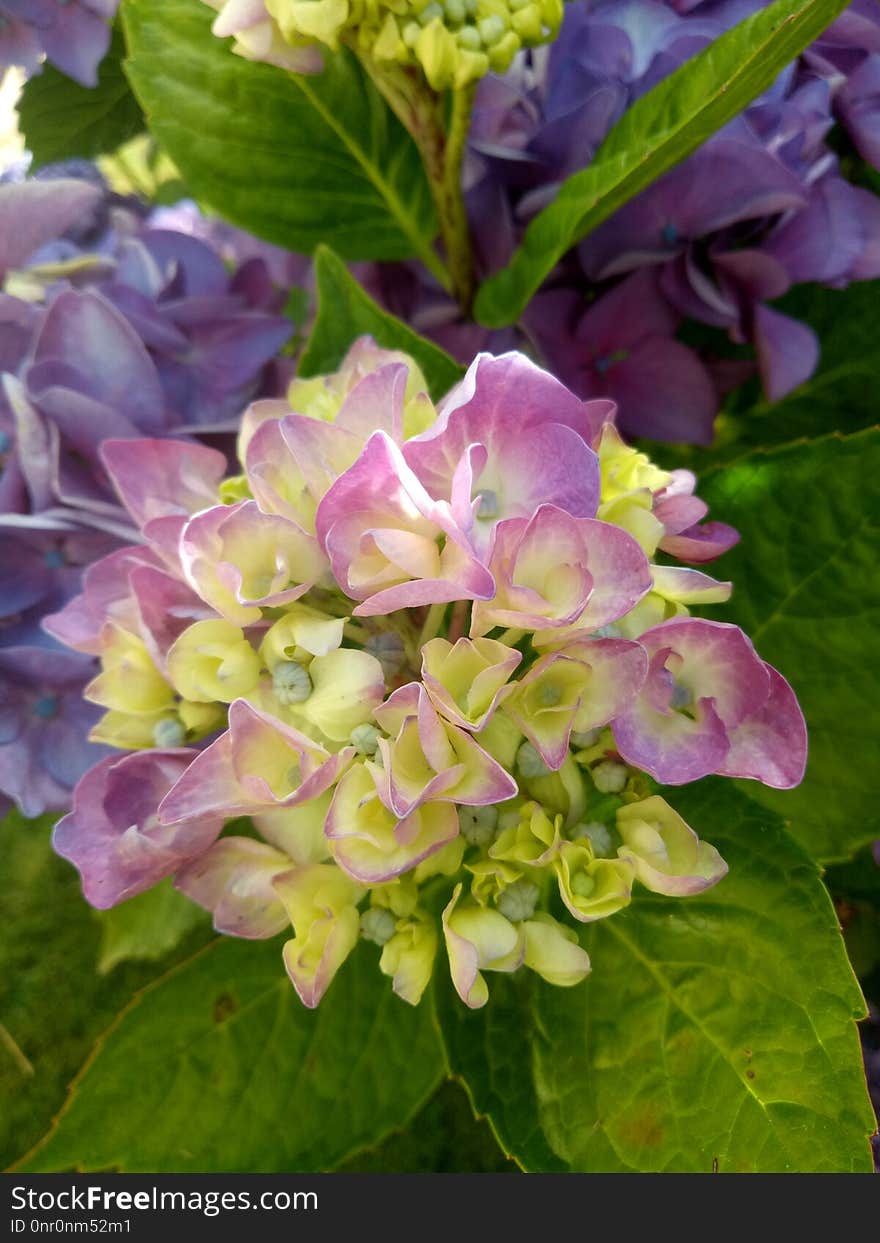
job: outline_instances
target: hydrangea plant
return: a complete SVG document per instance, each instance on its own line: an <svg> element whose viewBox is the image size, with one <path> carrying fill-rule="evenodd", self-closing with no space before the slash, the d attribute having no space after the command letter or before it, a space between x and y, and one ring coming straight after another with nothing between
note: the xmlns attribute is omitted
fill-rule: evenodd
<svg viewBox="0 0 880 1243"><path fill-rule="evenodd" d="M16 981L0 1057L73 1071L108 1018L88 932L101 927L101 971L122 959L140 959L150 987L131 997L79 1075L56 1123L25 1161L26 1169L330 1170L408 1126L405 1143L430 1141L428 1122L445 1076L465 1084L475 1111L490 1119L489 1164L510 1155L525 1170L868 1169L871 1121L854 1022L866 1013L840 933L870 996L873 858L863 849L878 835L867 730L876 695L872 500L880 456L868 397L878 376L858 286L833 306L835 324L778 298L806 280L836 290L877 276L874 72L880 11L874 0L127 0L95 88L112 6L0 2L0 48L51 49L52 21L61 11L80 84L49 67L25 86L20 115L37 176L15 168L0 185L0 800L29 814L74 807L54 826L56 852L74 864L97 917L73 902L74 869L34 867L50 826L28 824L14 810L0 828L11 865L13 952L0 948L0 980ZM42 1018L48 980L77 1001L73 1054L45 1054L22 1033L18 996ZM439 1152L374 1157L385 1169L446 1166ZM739 390L716 421L719 403L756 366L764 403ZM232 223L208 219L196 206L156 209L187 192ZM90 164L51 160L114 153L104 165L115 193ZM37 1138L41 1104L11 1154ZM713 449L630 443L634 434Z"/></svg>

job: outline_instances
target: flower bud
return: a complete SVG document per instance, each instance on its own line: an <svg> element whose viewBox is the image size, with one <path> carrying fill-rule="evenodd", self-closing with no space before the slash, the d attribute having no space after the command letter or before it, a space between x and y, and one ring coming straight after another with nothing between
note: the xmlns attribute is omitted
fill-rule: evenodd
<svg viewBox="0 0 880 1243"><path fill-rule="evenodd" d="M383 947L393 937L397 922L390 909L379 907L370 907L360 915L360 933L363 938Z"/></svg>
<svg viewBox="0 0 880 1243"><path fill-rule="evenodd" d="M289 705L301 704L309 698L312 692L312 683L307 670L301 665L294 661L283 661L278 664L273 672L273 692L281 704Z"/></svg>
<svg viewBox="0 0 880 1243"><path fill-rule="evenodd" d="M540 912L523 924L525 936L525 965L538 974L549 983L559 987L571 987L580 982L591 970L590 958L578 944L575 932L546 914Z"/></svg>
<svg viewBox="0 0 880 1243"><path fill-rule="evenodd" d="M605 760L596 765L591 771L591 775L598 792L609 794L619 793L625 788L628 778L628 771L625 765L609 760Z"/></svg>
<svg viewBox="0 0 880 1243"><path fill-rule="evenodd" d="M496 903L498 911L512 922L519 922L529 919L533 916L540 893L539 887L528 880L523 879L516 882L501 893Z"/></svg>
<svg viewBox="0 0 880 1243"><path fill-rule="evenodd" d="M418 1004L430 980L438 943L438 937L434 923L424 915L400 923L395 933L384 946L379 965L382 973L393 978L393 991L412 1006Z"/></svg>

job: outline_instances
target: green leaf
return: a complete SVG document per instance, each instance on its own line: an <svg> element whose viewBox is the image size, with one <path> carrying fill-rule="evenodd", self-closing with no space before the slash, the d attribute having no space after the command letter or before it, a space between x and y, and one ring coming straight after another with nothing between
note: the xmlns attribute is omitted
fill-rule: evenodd
<svg viewBox="0 0 880 1243"><path fill-rule="evenodd" d="M250 62L232 54L230 41L217 39L209 31L214 14L201 0L124 0L122 14L129 48L128 75L145 111L150 130L180 170L189 191L225 218L271 242L310 254L321 240L330 243L347 259L401 259L417 255L437 272L438 261L430 245L437 230L430 192L415 145L349 53L327 54L324 72L315 76L292 75L272 66Z"/></svg>
<svg viewBox="0 0 880 1243"><path fill-rule="evenodd" d="M96 973L100 931L91 908L84 902L75 868L53 853L48 842L54 815L28 822L15 811L0 822L0 853L3 863L0 891L3 931L0 941L0 1169L22 1156L44 1134L63 1103L68 1083L82 1064L94 1042L136 990L156 976L157 967L126 963L104 978ZM189 955L201 942L201 934L193 933L184 944Z"/></svg>
<svg viewBox="0 0 880 1243"><path fill-rule="evenodd" d="M379 971L375 947L361 943L316 1011L303 1008L282 967L279 940L259 943L222 938L141 993L110 1028L75 1083L55 1127L21 1167L33 1172L71 1169L164 1172L302 1172L326 1170L404 1125L439 1084L443 1068L431 1001L413 1009L395 996Z"/></svg>
<svg viewBox="0 0 880 1243"><path fill-rule="evenodd" d="M358 1154L338 1168L336 1172L353 1173L518 1173L518 1167L503 1155L485 1119L475 1119L466 1093L460 1085L447 1080L413 1119L404 1131L391 1136L376 1148Z"/></svg>
<svg viewBox="0 0 880 1243"><path fill-rule="evenodd" d="M826 886L834 897L855 901L864 901L875 906L880 912L880 863L869 847L849 861L826 868L824 878Z"/></svg>
<svg viewBox="0 0 880 1243"><path fill-rule="evenodd" d="M751 798L783 815L800 843L820 861L843 859L880 834L880 805L877 798L875 722L880 689L880 577L877 573L880 461L880 428L845 437L831 436L750 455L700 476L700 495L709 503L714 517L732 523L742 534L742 542L711 568L717 577L734 582L733 598L719 615L742 626L761 655L792 683L804 711L809 731L809 758L805 781L793 791L776 791L752 781L745 786Z"/></svg>
<svg viewBox="0 0 880 1243"><path fill-rule="evenodd" d="M437 992L451 1070L465 1079L477 1110L488 1114L502 1144L525 1168L582 1171L870 1171L873 1117L866 1091L854 1018L864 1015L863 1001L845 955L833 908L813 863L786 834L778 817L746 799L730 782L714 779L665 793L701 835L718 846L731 868L728 877L704 895L675 900L640 891L626 911L588 926L581 937L594 965L588 981L572 989L553 988L526 972L489 976L490 1000L485 1010L470 1012L446 988Z"/></svg>
<svg viewBox="0 0 880 1243"><path fill-rule="evenodd" d="M28 149L33 153L33 167L76 157L89 159L113 151L145 129L144 118L121 67L124 45L121 33L115 28L109 51L99 67L97 88L83 87L47 63L40 74L31 78L24 87L18 107L19 123Z"/></svg>
<svg viewBox="0 0 880 1243"><path fill-rule="evenodd" d="M96 912L101 928L101 943L98 964L98 972L105 973L125 960L153 961L172 951L192 929L208 922L205 912L173 887L169 879L153 888L109 910Z"/></svg>
<svg viewBox="0 0 880 1243"><path fill-rule="evenodd" d="M315 259L315 275L318 298L318 310L311 336L300 361L299 373L307 377L333 371L338 367L356 337L368 333L383 347L407 352L420 364L434 400L442 396L461 378L463 371L459 364L441 349L417 334L404 323L381 309L360 286L339 258L327 246L319 246Z"/></svg>
<svg viewBox="0 0 880 1243"><path fill-rule="evenodd" d="M534 218L510 264L483 284L477 297L475 311L478 321L493 328L513 323L558 261L576 243L642 190L684 159L771 85L778 73L835 19L850 0L777 0L719 38L629 108L602 145L591 164L565 181L554 201Z"/></svg>
<svg viewBox="0 0 880 1243"><path fill-rule="evenodd" d="M710 451L685 451L697 471L704 470L707 462L714 464L732 460L756 448L766 448L806 437L818 437L833 431L847 434L876 425L878 418L876 394L880 379L880 340L873 324L878 284L873 281L856 282L845 289L833 289L814 284L799 285L774 305L778 310L810 326L818 335L821 352L817 370L808 380L782 399L772 403L761 398L758 379L748 382L729 399L717 426L717 438ZM677 465L681 465L682 451L676 447ZM668 451L661 450L661 456L669 457Z"/></svg>

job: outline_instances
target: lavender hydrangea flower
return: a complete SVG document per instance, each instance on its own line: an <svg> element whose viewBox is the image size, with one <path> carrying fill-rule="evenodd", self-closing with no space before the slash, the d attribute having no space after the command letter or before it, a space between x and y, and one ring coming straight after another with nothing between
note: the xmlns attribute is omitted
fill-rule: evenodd
<svg viewBox="0 0 880 1243"><path fill-rule="evenodd" d="M99 716L99 710L82 699L83 682L95 671L93 660L75 653L42 647L4 646L0 654L0 789L17 803L24 816L35 816L48 809L64 809L68 804L72 788L81 775L107 752L89 741L89 735Z"/></svg>
<svg viewBox="0 0 880 1243"><path fill-rule="evenodd" d="M83 740L98 718L95 708L78 705L82 687L94 670L86 657L71 663L39 625L45 614L58 613L81 588L83 570L136 537L136 528L123 510L99 450L104 440L196 434L231 443L242 407L252 398L281 392L291 369L277 356L294 329L280 313L290 284L304 271L304 263L222 225L215 232L187 205L156 218L139 205L111 194L94 168L69 166L67 176L0 184L0 479L0 652L27 652L22 668L37 677L39 649L59 657L59 704L77 703L79 743L67 747L64 765L45 741L46 728L22 706L0 745L0 788L30 814L65 804L77 779L101 751ZM53 708L51 739L70 713ZM31 703L27 680L15 692L17 705ZM205 448L220 464L218 477L225 471L225 454ZM53 698L37 679L36 702ZM156 599L172 602L162 583Z"/></svg>
<svg viewBox="0 0 880 1243"><path fill-rule="evenodd" d="M0 10L0 69L13 65L21 66L28 73L38 72L42 53L60 70L84 86L93 87L97 85L97 69L110 44L110 23L118 7L118 0L3 0Z"/></svg>
<svg viewBox="0 0 880 1243"><path fill-rule="evenodd" d="M46 614L60 609L81 590L83 568L117 547L118 540L108 533L65 525L62 519L18 521L9 516L0 518L0 538L4 552L0 560L0 647L27 644L31 646L49 646L52 642L39 625Z"/></svg>

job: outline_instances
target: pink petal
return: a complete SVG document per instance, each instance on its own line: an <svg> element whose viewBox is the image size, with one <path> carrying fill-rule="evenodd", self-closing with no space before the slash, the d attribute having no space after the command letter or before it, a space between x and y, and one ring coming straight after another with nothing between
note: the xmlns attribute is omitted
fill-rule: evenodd
<svg viewBox="0 0 880 1243"><path fill-rule="evenodd" d="M161 563L151 550L140 545L120 549L97 561L86 569L83 579L83 591L57 613L47 615L43 620L44 629L64 644L79 651L97 655L104 649L102 635L107 621L113 621L127 629L136 629L138 614L131 588L130 575L138 567L158 567Z"/></svg>
<svg viewBox="0 0 880 1243"><path fill-rule="evenodd" d="M724 775L756 779L774 788L787 789L797 786L803 778L807 759L807 732L803 714L791 686L774 668L765 662L764 666L770 677L770 695L764 706L745 720L730 733L730 750L718 772Z"/></svg>
<svg viewBox="0 0 880 1243"><path fill-rule="evenodd" d="M251 939L269 938L284 930L289 922L286 910L272 886L273 878L292 867L289 857L267 845L249 838L231 836L220 839L202 855L184 866L175 876L175 887L200 906L212 912L215 929L220 933Z"/></svg>
<svg viewBox="0 0 880 1243"><path fill-rule="evenodd" d="M216 450L181 440L142 439L138 440L105 440L101 447L101 456L122 502L141 527L153 519L173 515L187 515L216 504L219 484L228 469L225 456Z"/></svg>

